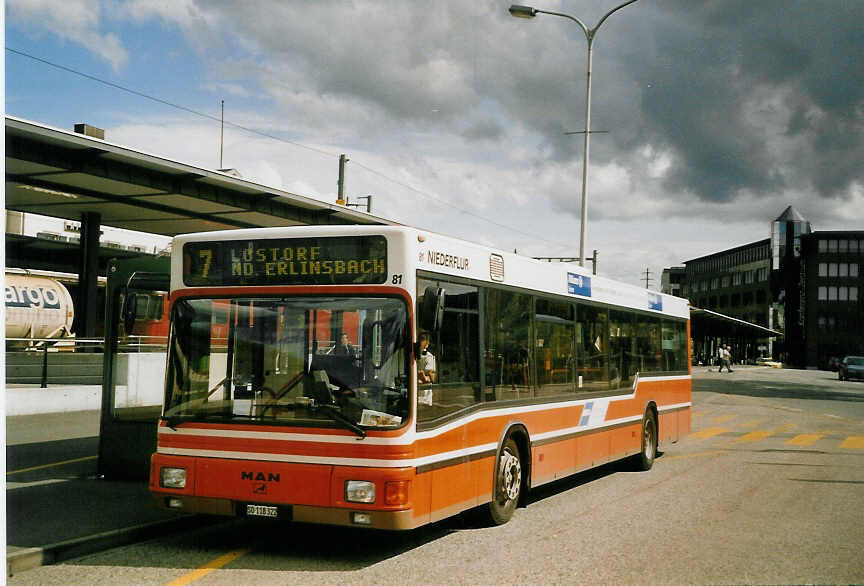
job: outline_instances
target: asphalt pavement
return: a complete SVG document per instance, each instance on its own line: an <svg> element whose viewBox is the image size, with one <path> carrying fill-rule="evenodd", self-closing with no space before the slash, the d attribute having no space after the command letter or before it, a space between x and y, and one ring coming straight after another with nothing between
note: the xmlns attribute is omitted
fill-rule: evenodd
<svg viewBox="0 0 864 586"><path fill-rule="evenodd" d="M222 519L185 515L154 508L146 482L97 478L99 411L83 411L6 417L6 446L7 576L41 565L51 564L99 551L217 522ZM836 388L836 373L778 370L774 376L782 385L772 386L758 380L750 380L759 368L740 367L732 374L712 372L703 367L693 367L694 391L712 391L719 381L737 380L734 392L760 397L820 398L819 393L831 393L834 400L864 402L864 383Z"/></svg>
<svg viewBox="0 0 864 586"><path fill-rule="evenodd" d="M99 411L85 411L8 417L6 445L7 576L44 564L51 564L97 551L197 526L208 520L158 509L154 507L145 481L106 480L97 477Z"/></svg>

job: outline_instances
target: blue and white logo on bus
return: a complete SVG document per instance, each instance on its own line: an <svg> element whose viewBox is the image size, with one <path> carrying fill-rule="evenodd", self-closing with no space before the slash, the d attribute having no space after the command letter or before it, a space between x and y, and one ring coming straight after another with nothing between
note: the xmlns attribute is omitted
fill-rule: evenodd
<svg viewBox="0 0 864 586"><path fill-rule="evenodd" d="M598 427L602 425L605 421L609 403L609 399L597 399L599 400L590 401L585 404L577 427L581 428Z"/></svg>
<svg viewBox="0 0 864 586"><path fill-rule="evenodd" d="M574 295L579 295L587 297L591 297L591 278L586 276L568 272L568 293Z"/></svg>
<svg viewBox="0 0 864 586"><path fill-rule="evenodd" d="M660 294L652 293L648 293L648 305L649 309L655 310L662 311L662 297Z"/></svg>

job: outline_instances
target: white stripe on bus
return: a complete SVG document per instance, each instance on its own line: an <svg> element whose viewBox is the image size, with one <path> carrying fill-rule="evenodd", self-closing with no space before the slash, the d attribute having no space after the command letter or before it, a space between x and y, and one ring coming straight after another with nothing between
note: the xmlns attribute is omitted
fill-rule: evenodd
<svg viewBox="0 0 864 586"><path fill-rule="evenodd" d="M471 456L477 454L497 450L497 443L490 443L417 458L400 458L388 459L324 457L287 454L179 448L159 447L158 453L170 455L268 461L294 463L390 468L405 467L418 467ZM642 415L616 419L589 427L571 427L533 435L531 441L548 440L577 433L583 434L587 431L599 431L608 428L636 422L642 420ZM672 406L668 406L664 410L690 407L691 403L682 403Z"/></svg>
<svg viewBox="0 0 864 586"><path fill-rule="evenodd" d="M635 398L635 388L632 394L608 397L590 398L573 401L566 401L493 409L484 409L429 431L415 432L410 429L398 437L380 437L368 436L363 440L353 435L302 434L287 432L270 432L227 429L191 428L180 427L173 429L166 427L158 427L158 434L171 435L271 440L318 443L351 444L360 441L369 445L409 445L421 440L434 438L475 421L486 418L507 416L584 405L590 402L598 403L602 402L611 403ZM690 380L689 375L653 378L642 377L641 381L659 382L673 380ZM658 407L660 412L692 406L690 402Z"/></svg>

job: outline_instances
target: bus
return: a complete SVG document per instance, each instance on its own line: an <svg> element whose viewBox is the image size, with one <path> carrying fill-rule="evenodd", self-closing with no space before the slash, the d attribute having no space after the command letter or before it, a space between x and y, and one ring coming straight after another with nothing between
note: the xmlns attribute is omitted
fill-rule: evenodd
<svg viewBox="0 0 864 586"><path fill-rule="evenodd" d="M690 432L691 399L688 301L596 276L575 265L543 262L417 229L400 226L307 226L209 232L175 237L172 247L169 338L165 395L150 472L149 487L157 506L184 512L283 519L304 522L398 530L410 529L469 510L491 524L507 523L532 488L625 457L639 470L650 470L659 449ZM340 351L339 341L347 338L351 351Z"/></svg>

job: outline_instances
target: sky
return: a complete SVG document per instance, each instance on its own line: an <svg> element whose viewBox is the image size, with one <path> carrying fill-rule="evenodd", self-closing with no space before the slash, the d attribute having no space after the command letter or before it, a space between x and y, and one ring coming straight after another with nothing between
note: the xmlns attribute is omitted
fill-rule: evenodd
<svg viewBox="0 0 864 586"><path fill-rule="evenodd" d="M237 169L244 178L331 203L336 197L339 154L347 155L346 193L351 201L371 193L373 213L392 220L530 256L576 257L579 253L583 142L585 120L587 43L582 29L572 20L542 13L530 21L509 16L509 1L487 0L305 0L208 1L182 0L7 0L5 6L5 113L65 129L81 121L104 129L108 141L210 169L220 168L220 104L224 100L226 122L222 167ZM659 288L661 269L707 254L770 237L770 223L791 204L819 230L864 229L864 4L861 0L640 0L613 13L596 32L593 52L591 122L591 134L586 254L598 249L600 274L644 286L647 268L652 288ZM543 0L536 8L573 15L591 28L622 0Z"/></svg>

